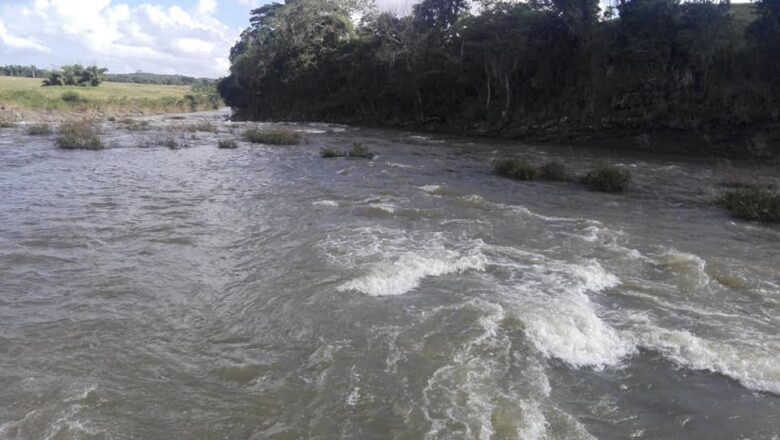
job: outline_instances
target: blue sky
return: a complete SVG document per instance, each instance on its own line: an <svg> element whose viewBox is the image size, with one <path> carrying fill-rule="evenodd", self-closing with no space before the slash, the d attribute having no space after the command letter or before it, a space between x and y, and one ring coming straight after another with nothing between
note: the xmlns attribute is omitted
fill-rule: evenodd
<svg viewBox="0 0 780 440"><path fill-rule="evenodd" d="M271 0L0 0L0 64L33 64L42 68L55 68L65 64L95 64L109 68L110 72L119 73L141 71L159 73L178 73L195 76L218 77L226 75L229 67L228 58L229 50L248 23L249 10ZM386 9L401 10L408 7L413 0L377 0L378 5Z"/></svg>

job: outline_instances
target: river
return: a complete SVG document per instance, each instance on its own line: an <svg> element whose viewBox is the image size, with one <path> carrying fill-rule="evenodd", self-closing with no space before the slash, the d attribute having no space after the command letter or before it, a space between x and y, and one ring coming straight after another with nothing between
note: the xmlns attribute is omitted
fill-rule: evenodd
<svg viewBox="0 0 780 440"><path fill-rule="evenodd" d="M113 123L104 123L104 151L67 151L56 148L52 137L27 137L21 127L0 131L0 439L732 439L777 439L780 435L780 228L733 220L712 201L728 174L778 176L777 169L595 151L322 124L288 124L306 135L299 146L262 146L240 142L237 150L217 150L216 139L239 138L244 127L270 124L224 122L224 111L178 118L148 117L154 130L202 119L215 120L220 133L198 133L185 150L139 146L147 132L130 132ZM491 160L516 156L532 160L561 159L575 175L604 159L632 170L635 183L630 192L618 195L587 192L579 183L517 182L492 175ZM345 147L361 141L379 154L374 160L321 159L321 147Z"/></svg>

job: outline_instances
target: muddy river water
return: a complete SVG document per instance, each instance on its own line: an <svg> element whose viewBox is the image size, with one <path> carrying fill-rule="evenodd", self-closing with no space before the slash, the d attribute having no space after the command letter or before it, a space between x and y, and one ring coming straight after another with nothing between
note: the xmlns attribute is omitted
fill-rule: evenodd
<svg viewBox="0 0 780 440"><path fill-rule="evenodd" d="M0 131L0 439L741 439L780 438L780 228L733 220L713 202L727 173L778 177L777 169L562 148L322 124L286 124L306 136L298 146L251 145L240 140L244 128L269 124L224 122L224 111L177 119L151 118L148 131L128 131L119 123L103 124L103 151L68 151L55 148L53 137L27 137L22 126ZM635 183L630 193L616 195L587 192L579 183L517 182L492 175L492 159L521 156L538 163L556 157L575 175L604 160L631 169ZM189 148L174 150L147 141L152 134L205 119L213 121L219 132L186 133ZM319 158L322 146L346 148L360 141L379 153L373 161ZM216 149L217 139L239 139L237 150Z"/></svg>

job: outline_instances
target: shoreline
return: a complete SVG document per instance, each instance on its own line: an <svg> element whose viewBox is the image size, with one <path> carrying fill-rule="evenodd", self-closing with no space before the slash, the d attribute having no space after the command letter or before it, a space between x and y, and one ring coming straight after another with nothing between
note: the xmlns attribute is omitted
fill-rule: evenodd
<svg viewBox="0 0 780 440"><path fill-rule="evenodd" d="M756 162L767 164L780 164L780 121L738 128L726 127L699 131L667 128L583 127L570 126L565 122L561 124L547 123L503 128L467 126L467 120L462 123L434 121L430 122L403 122L385 121L369 118L342 119L334 118L313 119L303 118L294 118L255 120L236 118L234 113L229 120L245 122L297 122L301 123L322 122L350 125L367 128L409 130L424 133L513 141L530 144L558 147L582 147L631 152L656 156L673 156L691 158L734 160Z"/></svg>

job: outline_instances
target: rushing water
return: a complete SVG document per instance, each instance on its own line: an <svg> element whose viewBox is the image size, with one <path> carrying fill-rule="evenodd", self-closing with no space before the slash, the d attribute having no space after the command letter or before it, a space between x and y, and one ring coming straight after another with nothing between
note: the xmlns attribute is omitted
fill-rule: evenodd
<svg viewBox="0 0 780 440"><path fill-rule="evenodd" d="M216 139L238 137L247 124L219 122L219 134L199 133L189 149L141 148L143 132L130 132L113 123L104 125L105 151L63 151L54 147L52 138L27 137L21 128L0 131L0 439L373 439L616 439L778 439L780 426L780 229L732 220L711 202L725 173L777 173L589 151L520 146L515 144L316 124L290 125L307 134L303 145L284 148L241 143L238 150L217 150ZM614 195L587 192L577 183L516 182L492 175L490 161L515 154L532 159L561 158L576 174L603 158L630 168L637 182L630 194ZM380 155L373 161L319 158L322 146L348 147L354 141L367 143ZM151 117L155 129L190 122ZM188 116L221 121L225 113Z"/></svg>

